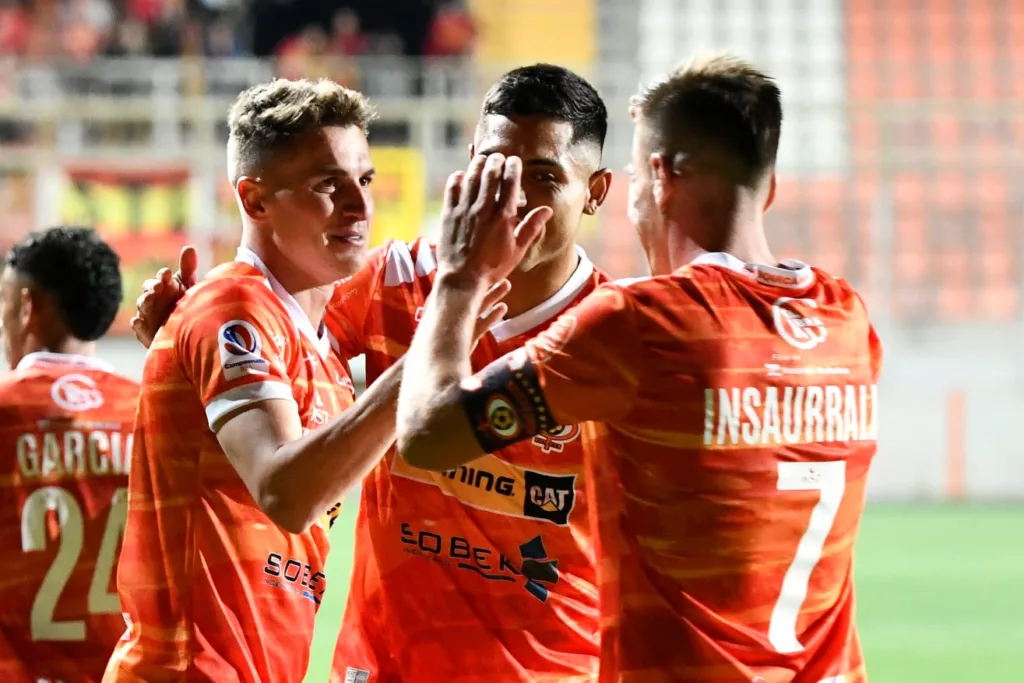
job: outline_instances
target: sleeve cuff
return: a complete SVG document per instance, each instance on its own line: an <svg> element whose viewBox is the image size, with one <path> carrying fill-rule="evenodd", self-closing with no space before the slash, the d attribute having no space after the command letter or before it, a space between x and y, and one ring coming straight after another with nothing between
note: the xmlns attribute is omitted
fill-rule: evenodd
<svg viewBox="0 0 1024 683"><path fill-rule="evenodd" d="M209 425L212 431L216 431L215 426L224 416L247 405L266 400L276 399L285 400L297 405L293 396L291 387L284 383L276 381L261 381L247 384L233 388L222 393L215 397L207 403L205 410Z"/></svg>

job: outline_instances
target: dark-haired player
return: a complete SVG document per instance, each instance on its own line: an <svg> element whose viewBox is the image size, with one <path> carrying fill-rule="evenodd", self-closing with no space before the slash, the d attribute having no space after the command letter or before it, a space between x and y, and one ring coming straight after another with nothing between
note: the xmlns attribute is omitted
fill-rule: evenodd
<svg viewBox="0 0 1024 683"><path fill-rule="evenodd" d="M598 519L602 682L861 683L866 677L855 625L851 559L877 434L877 387L882 352L861 299L846 282L800 262L775 260L766 243L762 218L775 193L774 167L782 118L779 90L771 79L741 60L721 56L685 66L636 98L630 209L654 277L605 285L522 348L474 375L467 344L483 290L511 270L534 236L532 224L515 229L515 179L519 159L474 159L466 175L454 174L447 187L437 279L405 362L398 412L398 447L411 466L446 471L566 424L582 424L591 490Z"/></svg>
<svg viewBox="0 0 1024 683"><path fill-rule="evenodd" d="M380 682L512 682L593 680L598 660L598 602L588 506L583 495L582 453L577 426L564 426L451 472L436 473L410 467L392 452L367 477L362 490L351 592L333 669L338 679ZM574 242L583 216L595 213L607 194L612 174L602 166L602 149L607 129L607 110L596 90L580 76L558 66L540 64L515 69L502 77L486 94L470 153L517 155L524 160L518 211L523 217L541 205L554 210L540 237L511 277L507 316L482 338L473 356L474 367L482 368L540 331L606 279ZM336 289L325 318L346 357L366 354L367 381L375 382L408 348L437 271L434 247L423 239L411 243L391 242L371 253L369 265ZM141 310L136 332L144 342L162 322L161 312L181 288L169 279Z"/></svg>
<svg viewBox="0 0 1024 683"><path fill-rule="evenodd" d="M33 683L40 681L94 682L100 680L106 663L124 627L114 582L117 554L125 522L129 459L138 386L95 357L95 341L109 331L123 297L118 255L92 231L84 228L60 227L30 235L10 250L0 282L0 314L3 350L14 372L0 381L0 545L4 569L0 587L0 682Z"/></svg>

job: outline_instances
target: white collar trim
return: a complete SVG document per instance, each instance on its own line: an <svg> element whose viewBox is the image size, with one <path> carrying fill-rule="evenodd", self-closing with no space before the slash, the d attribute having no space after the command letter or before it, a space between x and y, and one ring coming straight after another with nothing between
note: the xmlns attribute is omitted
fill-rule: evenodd
<svg viewBox="0 0 1024 683"><path fill-rule="evenodd" d="M321 335L315 331L308 317L294 298L273 275L259 257L251 250L244 246L239 246L235 261L246 263L256 268L264 275L268 286L284 305L293 323L299 332L307 338L314 346L322 358L326 358L331 352L331 344L329 336L325 332L325 326L321 324Z"/></svg>
<svg viewBox="0 0 1024 683"><path fill-rule="evenodd" d="M797 289L804 289L813 283L815 279L814 271L805 263L790 258L779 263L782 267L761 264L747 263L730 254L723 252L705 252L693 260L689 265L712 265L726 268L755 280L762 284L779 287Z"/></svg>
<svg viewBox="0 0 1024 683"><path fill-rule="evenodd" d="M115 373L113 366L95 357L76 354L70 354L50 352L33 352L23 357L16 366L15 370L20 372L39 366L58 366L82 369L95 370L110 373Z"/></svg>
<svg viewBox="0 0 1024 683"><path fill-rule="evenodd" d="M576 252L579 258L577 267L570 277L556 293L540 304L514 317L500 321L491 328L490 332L499 343L520 335L554 318L566 308L581 292L593 276L594 266L582 248L577 245Z"/></svg>

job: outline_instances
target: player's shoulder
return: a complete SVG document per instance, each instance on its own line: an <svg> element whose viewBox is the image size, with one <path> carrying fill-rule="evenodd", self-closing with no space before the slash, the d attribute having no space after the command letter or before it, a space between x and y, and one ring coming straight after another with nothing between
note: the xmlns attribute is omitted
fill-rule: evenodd
<svg viewBox="0 0 1024 683"><path fill-rule="evenodd" d="M27 386L26 382L33 383L37 381L27 376L23 373L16 372L12 372L0 378L0 410L5 409L17 403L19 398L23 397L25 387Z"/></svg>
<svg viewBox="0 0 1024 683"><path fill-rule="evenodd" d="M382 254L382 282L385 287L400 287L428 283L432 280L437 269L436 246L425 238L421 237L411 242L399 240L390 240L384 245L386 249Z"/></svg>
<svg viewBox="0 0 1024 683"><path fill-rule="evenodd" d="M229 304L235 309L252 305L254 313L284 314L283 306L271 287L270 283L264 273L252 265L241 262L230 262L216 267L200 282L188 290L175 309L174 316L187 319L209 313L213 308L223 304Z"/></svg>

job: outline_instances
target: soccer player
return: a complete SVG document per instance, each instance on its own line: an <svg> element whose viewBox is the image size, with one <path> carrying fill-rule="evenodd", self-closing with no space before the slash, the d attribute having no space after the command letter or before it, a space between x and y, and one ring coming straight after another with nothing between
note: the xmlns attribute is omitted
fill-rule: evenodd
<svg viewBox="0 0 1024 683"><path fill-rule="evenodd" d="M0 282L0 319L3 350L14 372L0 381L0 546L3 550L5 578L0 593L0 682L33 683L40 681L97 682L124 627L113 575L125 520L129 459L138 386L95 357L95 341L109 330L123 297L118 255L92 231L84 228L60 227L30 235L10 250Z"/></svg>
<svg viewBox="0 0 1024 683"><path fill-rule="evenodd" d="M774 167L782 117L779 91L771 79L740 59L716 56L680 69L636 98L630 209L654 277L605 285L523 347L474 375L468 351L469 329L486 283L503 278L527 249L537 229L529 223L516 228L515 193L521 160L479 157L447 186L434 290L406 358L398 411L398 448L412 467L445 471L563 424L583 424L590 490L597 510L602 628L600 681L640 681L858 683L866 677L853 617L852 550L863 507L866 476L876 448L880 347L860 297L846 282L800 262L775 260L767 246L761 217L775 194Z"/></svg>
<svg viewBox="0 0 1024 683"><path fill-rule="evenodd" d="M393 441L394 405L400 366L387 373L356 402L348 367L330 348L336 344L321 323L334 282L353 273L365 262L373 173L365 131L373 113L363 96L329 81L278 80L243 91L229 114L228 166L242 216L242 245L234 262L217 268L181 300L147 354L136 425L127 526L117 581L128 629L110 661L104 681L218 681L298 683L306 673L315 614L326 587L324 572L330 520L336 516L342 492L362 479Z"/></svg>
<svg viewBox="0 0 1024 683"><path fill-rule="evenodd" d="M588 510L583 494L582 455L578 428L566 425L467 465L441 474L410 467L391 451L364 482L357 531L352 586L334 667L339 680L402 681L592 681L599 653L596 576ZM561 67L540 64L516 69L503 76L486 95L470 153L520 155L524 160L518 211L524 216L544 205L554 210L542 235L512 275L507 316L483 337L471 360L480 369L542 330L606 279L573 241L583 216L596 212L607 194L611 173L600 164L608 114L599 94L583 78ZM369 265L337 288L326 315L344 356L366 355L367 380L374 386L408 348L437 271L433 245L419 239L413 243L391 242L371 253ZM164 270L141 297L136 332L144 344L163 319L164 313L195 276L191 262L180 281Z"/></svg>

